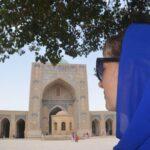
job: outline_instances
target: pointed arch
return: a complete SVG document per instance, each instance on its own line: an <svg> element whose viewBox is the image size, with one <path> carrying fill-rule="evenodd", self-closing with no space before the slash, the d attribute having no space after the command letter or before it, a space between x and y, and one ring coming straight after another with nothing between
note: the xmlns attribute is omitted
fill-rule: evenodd
<svg viewBox="0 0 150 150"><path fill-rule="evenodd" d="M63 122L61 124L61 130L64 131L66 130L66 124L67 123Z"/></svg>
<svg viewBox="0 0 150 150"><path fill-rule="evenodd" d="M49 114L56 108L60 108L61 111L65 111L65 108L59 105L56 105L54 106L50 109Z"/></svg>
<svg viewBox="0 0 150 150"><path fill-rule="evenodd" d="M110 118L108 118L105 122L106 135L112 135L113 130L112 132L113 129L112 127L113 123L113 120Z"/></svg>
<svg viewBox="0 0 150 150"><path fill-rule="evenodd" d="M44 88L43 87L42 99L44 99L44 96L49 89L56 85L60 85L66 88L67 90L68 91L69 91L73 99L75 99L76 96L74 95L76 95L74 87L69 83L66 81L60 78L56 79L55 80L50 82L51 83L46 84Z"/></svg>
<svg viewBox="0 0 150 150"><path fill-rule="evenodd" d="M51 116L54 115L55 115L60 111L64 110L64 108L60 106L55 106L50 110L49 117L49 134L53 133L52 132L52 120Z"/></svg>
<svg viewBox="0 0 150 150"><path fill-rule="evenodd" d="M26 136L24 135L25 129L25 121L23 119L19 119L16 123L16 137L19 138L23 138Z"/></svg>
<svg viewBox="0 0 150 150"><path fill-rule="evenodd" d="M1 137L4 138L9 138L10 130L10 123L9 119L5 118L3 120L2 118L1 125Z"/></svg>
<svg viewBox="0 0 150 150"><path fill-rule="evenodd" d="M100 134L100 121L97 119L93 119L92 124L92 132L93 136L99 136Z"/></svg>

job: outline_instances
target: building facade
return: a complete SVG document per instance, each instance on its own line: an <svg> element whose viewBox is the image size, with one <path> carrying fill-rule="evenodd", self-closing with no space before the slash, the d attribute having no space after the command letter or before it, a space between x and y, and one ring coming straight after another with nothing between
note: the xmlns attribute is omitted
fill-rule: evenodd
<svg viewBox="0 0 150 150"><path fill-rule="evenodd" d="M29 111L0 111L0 137L19 138L43 138L53 139L64 138L69 137L72 132L77 132L78 135L82 137L87 133L92 136L96 136L115 135L116 124L116 116L115 112L105 111L89 111L88 92L87 73L86 69L86 65L80 64L71 64L63 63L53 66L50 64L33 63L31 72L30 93L29 107Z"/></svg>

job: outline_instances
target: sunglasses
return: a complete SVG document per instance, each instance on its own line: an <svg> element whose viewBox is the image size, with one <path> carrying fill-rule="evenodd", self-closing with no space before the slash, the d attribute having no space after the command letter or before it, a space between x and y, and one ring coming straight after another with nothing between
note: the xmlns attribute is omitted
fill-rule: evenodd
<svg viewBox="0 0 150 150"><path fill-rule="evenodd" d="M95 74L100 81L102 81L102 78L104 69L103 65L106 61L107 63L114 62L119 62L119 58L115 57L117 58L97 58L96 63L96 70L95 68L96 73Z"/></svg>

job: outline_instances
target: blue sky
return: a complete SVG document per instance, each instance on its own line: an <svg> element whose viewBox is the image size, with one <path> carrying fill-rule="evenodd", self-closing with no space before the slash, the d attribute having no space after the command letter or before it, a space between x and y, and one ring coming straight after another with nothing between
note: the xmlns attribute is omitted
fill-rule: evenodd
<svg viewBox="0 0 150 150"><path fill-rule="evenodd" d="M34 62L34 55L31 53L26 53L25 55L21 56L16 55L12 56L11 57L11 58L4 63L0 63L0 91L0 110L28 110L29 98L30 79L31 69L31 63ZM96 52L92 53L86 58L84 57L80 57L73 59L70 57L66 56L63 58L69 62L69 63L74 64L86 64L87 66L88 83L89 103L89 109L92 110L106 110L105 106L105 102L103 94L103 90L98 87L98 81L96 77L94 76L94 72L95 62L97 57L101 57L101 51Z"/></svg>

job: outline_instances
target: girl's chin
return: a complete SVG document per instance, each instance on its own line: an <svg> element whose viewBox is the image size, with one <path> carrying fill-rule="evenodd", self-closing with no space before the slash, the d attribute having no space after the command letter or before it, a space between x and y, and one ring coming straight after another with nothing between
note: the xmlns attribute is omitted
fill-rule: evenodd
<svg viewBox="0 0 150 150"><path fill-rule="evenodd" d="M105 106L107 110L110 110L110 108L107 103L107 101L105 105Z"/></svg>
<svg viewBox="0 0 150 150"><path fill-rule="evenodd" d="M114 107L110 107L110 105L106 102L105 106L108 111L116 111Z"/></svg>

